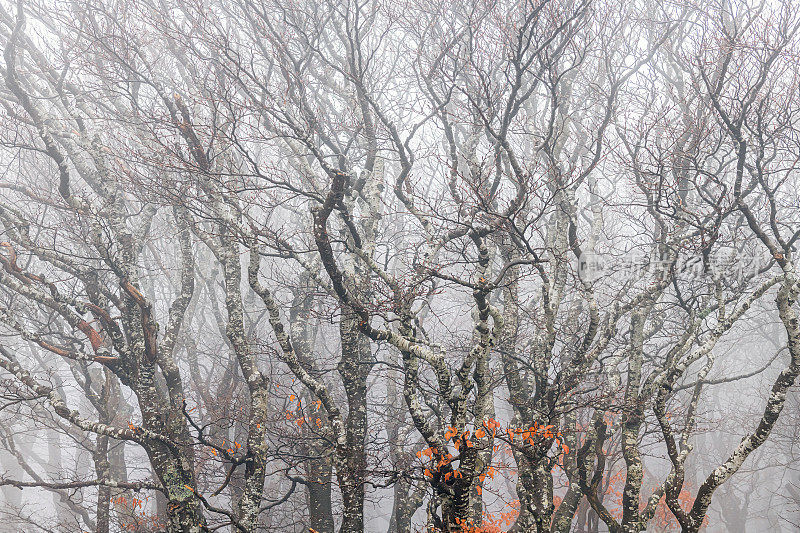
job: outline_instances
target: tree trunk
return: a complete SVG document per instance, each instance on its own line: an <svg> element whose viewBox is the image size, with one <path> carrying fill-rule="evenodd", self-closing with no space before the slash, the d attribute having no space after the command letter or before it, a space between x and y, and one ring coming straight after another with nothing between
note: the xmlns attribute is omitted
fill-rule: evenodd
<svg viewBox="0 0 800 533"><path fill-rule="evenodd" d="M109 487L100 485L97 492L96 515L96 533L109 533L110 523L110 506L111 492ZM109 480L111 471L108 457L109 437L105 436L98 436L96 447L93 457L96 472L98 479L105 480Z"/></svg>
<svg viewBox="0 0 800 533"><path fill-rule="evenodd" d="M326 457L309 459L306 463L307 467L307 490L309 510L310 527L318 533L334 533L335 528L332 510L331 491L332 465L330 459Z"/></svg>
<svg viewBox="0 0 800 533"><path fill-rule="evenodd" d="M363 513L364 501L364 480L366 464L365 443L367 422L366 389L366 382L370 367L370 358L371 354L369 341L359 333L357 325L357 316L349 310L344 310L340 325L340 331L342 347L342 355L338 370L342 378L347 398L348 412L345 429L346 433L347 449L339 451L337 471L343 502L343 519L340 533L363 533L364 529Z"/></svg>

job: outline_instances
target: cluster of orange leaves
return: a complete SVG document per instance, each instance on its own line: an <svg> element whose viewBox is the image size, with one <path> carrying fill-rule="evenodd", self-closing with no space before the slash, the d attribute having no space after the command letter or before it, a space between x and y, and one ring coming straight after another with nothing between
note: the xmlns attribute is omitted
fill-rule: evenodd
<svg viewBox="0 0 800 533"><path fill-rule="evenodd" d="M570 452L569 447L563 440L561 432L555 429L554 425L541 425L535 423L531 428L516 428L510 427L506 429L509 443L513 443L516 438L523 443L534 445L543 440L556 440L564 456ZM444 434L445 442L451 442L458 452L462 445L472 449L476 443L488 435L495 437L502 425L492 417L473 432L467 429L461 432L455 427L449 426ZM429 468L424 468L424 475L429 478L433 476L432 471L438 471L453 461L453 455L447 451L441 452L433 447L416 452L417 458L421 459L425 455L432 463ZM480 485L486 476L493 478L495 468L491 467L479 475ZM460 477L461 473L457 471L445 473L445 481L451 476ZM477 486L478 494L482 492L481 486Z"/></svg>
<svg viewBox="0 0 800 533"><path fill-rule="evenodd" d="M515 441L515 435L519 435L522 441L534 446L538 441L555 439L561 448L562 453L565 455L569 453L569 447L564 443L562 435L560 431L556 430L554 425L542 425L535 423L531 428L508 428L507 432L510 444Z"/></svg>
<svg viewBox="0 0 800 533"><path fill-rule="evenodd" d="M232 442L232 447L225 448L225 447L228 442L225 438L224 440L223 438L221 447L226 449L224 450L229 454L233 454L237 451L241 449L241 445L239 442L235 441ZM211 453L216 456L218 455L216 449L210 448Z"/></svg>
<svg viewBox="0 0 800 533"><path fill-rule="evenodd" d="M490 527L495 529L488 531L502 531L502 528L511 526L515 521L519 515L519 500L517 500L512 503L510 511L501 511L497 513L484 513L483 520L484 527Z"/></svg>
<svg viewBox="0 0 800 533"><path fill-rule="evenodd" d="M149 513L143 508L148 499L142 499L135 497L128 497L121 495L110 500L121 516L119 525L123 530L132 532L159 531L163 530L164 525L157 515Z"/></svg>
<svg viewBox="0 0 800 533"><path fill-rule="evenodd" d="M456 518L456 524L461 527L459 533L501 533L502 529L497 525L489 523L485 520L480 524L476 524L471 521L461 524L460 519Z"/></svg>
<svg viewBox="0 0 800 533"><path fill-rule="evenodd" d="M300 403L300 399L295 396L295 394L290 394L288 399L292 404L296 399L298 403L296 411L288 410L286 414L286 420L294 420L298 427L302 426L305 423L309 422L309 418L302 414L302 408ZM321 410L321 400L318 400L312 403L317 411ZM322 418L316 416L315 423L318 428L322 428Z"/></svg>
<svg viewBox="0 0 800 533"><path fill-rule="evenodd" d="M506 529L513 524L519 514L519 500L507 504L509 510L496 513L484 513L480 524L476 524L472 520L463 523L457 518L456 523L459 527L458 533L501 533ZM430 529L426 533L440 533L438 530Z"/></svg>
<svg viewBox="0 0 800 533"><path fill-rule="evenodd" d="M454 458L453 455L448 452L443 453L439 453L436 448L429 448L417 452L417 457L421 459L425 455L430 461L434 461L434 454L436 457L435 462L430 465L436 471L440 470L451 463ZM433 477L432 471L428 468L424 468L424 475L427 477ZM458 473L458 477L462 474Z"/></svg>

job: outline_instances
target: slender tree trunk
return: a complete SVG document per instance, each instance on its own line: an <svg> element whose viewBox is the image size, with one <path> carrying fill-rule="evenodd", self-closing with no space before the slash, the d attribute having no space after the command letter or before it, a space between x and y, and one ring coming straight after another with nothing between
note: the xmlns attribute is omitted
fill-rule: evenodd
<svg viewBox="0 0 800 533"><path fill-rule="evenodd" d="M306 462L307 474L307 490L309 510L310 527L318 533L334 533L335 528L332 507L332 464L328 457L310 459ZM317 449L316 453L321 452Z"/></svg>
<svg viewBox="0 0 800 533"><path fill-rule="evenodd" d="M339 367L339 372L342 378L347 398L348 412L346 423L347 450L340 450L337 471L344 506L341 533L363 533L364 529L363 513L364 503L364 480L366 465L365 442L367 423L366 382L370 366L369 358L371 354L369 341L359 333L357 326L357 317L349 310L344 310L340 325L340 331L342 347L342 355Z"/></svg>
<svg viewBox="0 0 800 533"><path fill-rule="evenodd" d="M413 482L406 478L402 478L394 485L394 503L387 533L403 533L411 531L411 522L414 514L423 502L424 492L421 488L414 485Z"/></svg>
<svg viewBox="0 0 800 533"><path fill-rule="evenodd" d="M626 479L624 488L622 505L623 514L621 526L622 533L639 533L642 529L640 510L640 495L644 471L639 451L639 434L642 422L642 409L639 400L639 394L642 366L643 335L644 325L648 309L634 311L631 320L631 343L625 400L625 410L623 418L622 451L626 466Z"/></svg>
<svg viewBox="0 0 800 533"><path fill-rule="evenodd" d="M98 486L96 510L96 533L109 533L110 523L110 508L111 492L109 486ZM111 471L108 457L109 441L109 437L105 436L98 436L96 447L93 457L96 471L98 479L109 480Z"/></svg>

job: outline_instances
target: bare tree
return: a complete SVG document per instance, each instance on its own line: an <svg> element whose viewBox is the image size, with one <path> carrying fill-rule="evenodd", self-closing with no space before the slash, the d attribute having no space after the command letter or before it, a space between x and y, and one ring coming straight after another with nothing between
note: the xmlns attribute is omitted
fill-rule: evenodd
<svg viewBox="0 0 800 533"><path fill-rule="evenodd" d="M78 528L99 531L333 531L564 532L604 527L615 533L675 528L694 533L707 525L715 494L736 498L731 479L756 475L739 470L777 427L789 391L800 372L795 248L800 232L796 172L797 18L788 2L700 4L579 0L381 3L331 0L29 1L0 6L2 132L0 195L0 358L3 416L15 416L0 432L5 505L20 525L48 529L11 491L37 488L53 495L49 508ZM774 381L755 418L713 407L754 376ZM746 434L731 451L705 437L738 424ZM710 412L725 419L716 430L704 421Z"/></svg>

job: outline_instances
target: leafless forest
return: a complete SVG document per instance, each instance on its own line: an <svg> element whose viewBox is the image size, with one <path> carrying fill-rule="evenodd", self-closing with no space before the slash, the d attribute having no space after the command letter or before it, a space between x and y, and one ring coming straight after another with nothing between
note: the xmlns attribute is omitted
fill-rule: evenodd
<svg viewBox="0 0 800 533"><path fill-rule="evenodd" d="M345 533L794 532L800 530L800 250L800 3L788 0L0 0L0 532Z"/></svg>

